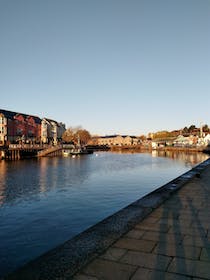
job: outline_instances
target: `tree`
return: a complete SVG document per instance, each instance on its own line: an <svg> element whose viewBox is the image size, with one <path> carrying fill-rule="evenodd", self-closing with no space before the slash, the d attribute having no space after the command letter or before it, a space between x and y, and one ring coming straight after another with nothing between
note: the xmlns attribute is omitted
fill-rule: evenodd
<svg viewBox="0 0 210 280"><path fill-rule="evenodd" d="M82 126L77 126L79 127L69 127L64 133L62 137L62 138L64 142L73 143L76 145L80 144L82 145L86 145L91 138L91 136L89 132L81 127Z"/></svg>
<svg viewBox="0 0 210 280"><path fill-rule="evenodd" d="M209 132L210 129L209 128L207 124L206 124L202 127L204 133L205 132Z"/></svg>
<svg viewBox="0 0 210 280"><path fill-rule="evenodd" d="M171 136L170 132L166 131L159 131L155 133L154 132L153 139L165 139L169 137L171 137Z"/></svg>
<svg viewBox="0 0 210 280"><path fill-rule="evenodd" d="M83 129L79 129L75 134L75 136L77 140L78 143L78 140L81 145L86 145L91 138L91 136L89 132L87 130Z"/></svg>
<svg viewBox="0 0 210 280"><path fill-rule="evenodd" d="M62 136L62 140L67 143L71 143L74 142L74 133L72 129L73 128L68 128L64 133Z"/></svg>
<svg viewBox="0 0 210 280"><path fill-rule="evenodd" d="M188 129L188 130L190 133L194 131L196 128L196 126L195 125L191 125Z"/></svg>
<svg viewBox="0 0 210 280"><path fill-rule="evenodd" d="M187 127L184 127L182 131L184 134L189 133L189 131Z"/></svg>
<svg viewBox="0 0 210 280"><path fill-rule="evenodd" d="M139 135L139 139L143 141L145 141L147 139L145 135L141 135L140 137Z"/></svg>

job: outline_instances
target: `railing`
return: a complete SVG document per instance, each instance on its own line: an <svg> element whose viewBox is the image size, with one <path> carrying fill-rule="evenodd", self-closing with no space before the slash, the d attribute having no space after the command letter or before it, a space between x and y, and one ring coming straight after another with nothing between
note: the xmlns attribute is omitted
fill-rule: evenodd
<svg viewBox="0 0 210 280"><path fill-rule="evenodd" d="M50 146L45 144L44 145L42 144L9 144L9 150L25 149L46 149L46 148Z"/></svg>
<svg viewBox="0 0 210 280"><path fill-rule="evenodd" d="M19 144L8 144L10 145L5 148L10 151L27 150L37 150L37 156L39 157L49 155L56 152L61 150L64 149L73 149L74 147L74 145L70 144L66 144L54 146L46 144L30 144L23 143Z"/></svg>
<svg viewBox="0 0 210 280"><path fill-rule="evenodd" d="M62 145L63 149L74 149L75 147L75 145L71 144L64 144Z"/></svg>

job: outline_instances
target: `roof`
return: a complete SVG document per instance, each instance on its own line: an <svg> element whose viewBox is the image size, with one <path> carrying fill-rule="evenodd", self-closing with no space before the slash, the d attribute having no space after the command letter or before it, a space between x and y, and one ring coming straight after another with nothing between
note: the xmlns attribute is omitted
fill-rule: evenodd
<svg viewBox="0 0 210 280"><path fill-rule="evenodd" d="M123 138L129 137L132 138L138 138L136 136L130 135L122 135Z"/></svg>
<svg viewBox="0 0 210 280"><path fill-rule="evenodd" d="M50 123L54 122L54 123L58 125L58 122L54 120L47 118L45 118L43 119Z"/></svg>
<svg viewBox="0 0 210 280"><path fill-rule="evenodd" d="M114 138L118 136L119 135L108 135L104 136L99 136L99 138Z"/></svg>
<svg viewBox="0 0 210 280"><path fill-rule="evenodd" d="M0 108L0 113L4 115L5 117L9 119L13 119L14 117L17 113L14 112L1 109Z"/></svg>
<svg viewBox="0 0 210 280"><path fill-rule="evenodd" d="M124 135L109 135L105 136L100 136L102 137L98 136L98 138L106 138L104 139L109 138L113 138L120 137L124 138L128 137L133 138L138 138L136 136Z"/></svg>
<svg viewBox="0 0 210 280"><path fill-rule="evenodd" d="M1 113L8 119L9 119L13 120L15 116L19 114L23 116L25 117L23 118L32 117L33 117L35 121L37 124L41 124L41 119L39 117L31 115L29 115L17 112L10 111L6 110L0 109L0 113Z"/></svg>

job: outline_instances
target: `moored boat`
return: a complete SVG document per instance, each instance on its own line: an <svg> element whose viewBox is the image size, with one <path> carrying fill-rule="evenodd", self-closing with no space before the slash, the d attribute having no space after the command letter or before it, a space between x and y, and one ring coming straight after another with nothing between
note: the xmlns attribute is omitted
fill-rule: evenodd
<svg viewBox="0 0 210 280"><path fill-rule="evenodd" d="M93 150L89 150L85 148L77 148L75 149L70 151L70 155L79 155L88 154L92 154L93 152Z"/></svg>

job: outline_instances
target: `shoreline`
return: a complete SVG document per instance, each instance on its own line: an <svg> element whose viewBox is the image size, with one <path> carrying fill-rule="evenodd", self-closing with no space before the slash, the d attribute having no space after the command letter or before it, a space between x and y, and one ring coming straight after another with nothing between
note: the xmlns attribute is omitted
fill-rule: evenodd
<svg viewBox="0 0 210 280"><path fill-rule="evenodd" d="M134 152L148 153L152 153L153 151L162 152L169 152L167 151L178 153L178 152L193 153L203 153L210 154L210 148L209 146L205 147L176 147L172 146L158 147L154 149L151 148L153 147L147 147L140 145L137 146L112 146L108 148L103 147L103 148L94 146L94 148L90 148L91 153L92 152L103 151L111 151L116 152L120 151L125 152L131 152L136 153ZM37 151L33 150L28 150L24 148L23 149L19 148L16 151L15 149L10 151L10 155L6 155L6 150L1 147L0 152L0 160L5 160L14 161L23 159L27 158L28 159L37 157L38 155ZM61 152L60 151L56 151L51 155L45 155L48 156L61 156Z"/></svg>
<svg viewBox="0 0 210 280"><path fill-rule="evenodd" d="M115 151L126 150L146 152L159 151L165 151L182 152L199 152L210 153L210 148L208 147L177 147L171 146L159 147L155 148L155 149L151 147L137 146L113 146L109 149L112 151Z"/></svg>

